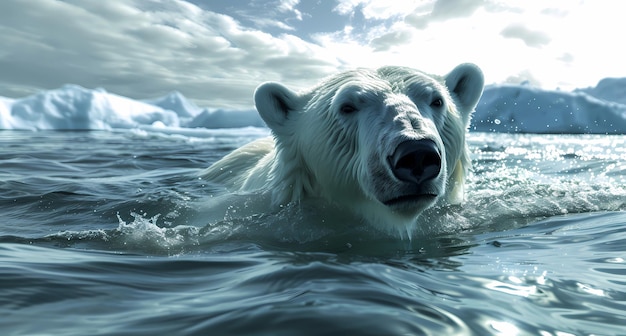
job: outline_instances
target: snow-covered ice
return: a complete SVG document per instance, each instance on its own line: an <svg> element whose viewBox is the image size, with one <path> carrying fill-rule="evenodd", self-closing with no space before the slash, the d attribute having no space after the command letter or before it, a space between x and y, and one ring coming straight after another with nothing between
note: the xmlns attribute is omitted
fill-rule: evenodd
<svg viewBox="0 0 626 336"><path fill-rule="evenodd" d="M103 89L88 89L75 85L66 85L58 89L45 91L20 99L0 98L0 129L31 130L104 130L142 128L147 129L162 128L225 128L254 126L263 127L263 121L254 110L212 110L200 108L188 100L178 92L173 92L163 97L149 100L140 101L107 92Z"/></svg>
<svg viewBox="0 0 626 336"><path fill-rule="evenodd" d="M200 108L176 91L160 98L140 101L107 92L103 89L88 89L75 85L66 85L58 89L45 91L27 97L16 99L0 97L0 129L31 130L73 130L150 129L210 129L244 127L248 126L263 127L264 123L253 108L231 110ZM472 120L471 131L494 132L563 133L626 134L626 78L609 78L601 80L597 86L568 92L555 90L544 90L527 85L490 85L486 87Z"/></svg>
<svg viewBox="0 0 626 336"><path fill-rule="evenodd" d="M581 89L570 92L544 90L527 85L492 85L486 87L473 117L471 130L487 132L532 133L568 133L615 134L626 134L626 99L622 93L626 93L626 79L622 80L602 81L596 88Z"/></svg>

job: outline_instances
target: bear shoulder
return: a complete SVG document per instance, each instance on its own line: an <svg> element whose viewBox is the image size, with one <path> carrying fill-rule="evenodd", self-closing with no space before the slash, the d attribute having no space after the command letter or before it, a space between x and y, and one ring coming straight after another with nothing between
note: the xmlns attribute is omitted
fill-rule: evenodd
<svg viewBox="0 0 626 336"><path fill-rule="evenodd" d="M261 163L272 159L267 157L273 153L275 144L272 137L265 137L254 141L243 146L230 153L203 171L200 175L203 179L223 185L230 191L235 191L247 188L254 189L259 188L266 182L269 171L264 172L266 165Z"/></svg>

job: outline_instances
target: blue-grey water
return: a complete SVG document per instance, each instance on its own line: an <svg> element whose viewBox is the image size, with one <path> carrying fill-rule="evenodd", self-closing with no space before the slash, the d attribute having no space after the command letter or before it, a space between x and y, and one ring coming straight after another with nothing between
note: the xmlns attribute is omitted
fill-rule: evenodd
<svg viewBox="0 0 626 336"><path fill-rule="evenodd" d="M433 209L424 218L422 228L409 242L355 223L336 226L310 219L311 209L295 206L273 213L239 217L232 213L220 220L208 220L211 209L203 205L222 190L197 176L200 171L237 146L268 133L262 128L171 133L136 131L112 132L0 132L0 335L502 335L626 335L626 136L520 135L471 133L469 138L474 166L463 205Z"/></svg>

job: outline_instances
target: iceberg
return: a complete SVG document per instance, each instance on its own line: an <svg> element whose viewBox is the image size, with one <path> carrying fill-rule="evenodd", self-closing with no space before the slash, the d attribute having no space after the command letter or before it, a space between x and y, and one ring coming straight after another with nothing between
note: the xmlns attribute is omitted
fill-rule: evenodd
<svg viewBox="0 0 626 336"><path fill-rule="evenodd" d="M604 78L598 83L596 87L592 87L581 89L577 89L573 91L577 92L581 92L586 93L599 99L615 102L622 104L626 104L626 78Z"/></svg>
<svg viewBox="0 0 626 336"><path fill-rule="evenodd" d="M490 132L525 133L616 134L626 134L626 106L618 101L610 101L605 99L615 98L613 85L605 87L606 92L598 89L567 92L555 90L545 90L521 84L523 85L491 85L486 87L472 118L471 131Z"/></svg>
<svg viewBox="0 0 626 336"><path fill-rule="evenodd" d="M175 111L179 117L184 118L192 118L200 113L201 109L193 103L188 101L179 91L174 91L169 94L165 96L154 99L144 100L142 101L151 105L157 106L165 110Z"/></svg>
<svg viewBox="0 0 626 336"><path fill-rule="evenodd" d="M170 128L229 128L254 126L263 128L264 124L256 110L212 110L200 108L176 91L160 98L140 101L110 93L101 88L92 90L69 84L58 89L45 91L20 99L15 99L0 97L0 129L10 130L104 130L141 128L150 130Z"/></svg>
<svg viewBox="0 0 626 336"><path fill-rule="evenodd" d="M211 111L205 109L186 125L195 128L201 127L206 128L236 128L253 126L251 127L266 127L264 122L255 109L245 110L226 110L220 109Z"/></svg>
<svg viewBox="0 0 626 336"><path fill-rule="evenodd" d="M180 125L189 128L206 128L210 129L229 128L256 127L265 127L265 124L255 109L241 110L231 110L219 109L213 110L206 108L201 108L189 101L177 90L163 97L149 100L144 100L144 102L160 107L163 109L175 112L180 119Z"/></svg>
<svg viewBox="0 0 626 336"><path fill-rule="evenodd" d="M179 126L179 120L176 113L153 105L110 93L102 89L91 90L75 85L65 85L59 89L46 91L21 99L10 100L5 98L0 103L0 128L5 129L34 130L104 130L132 128L141 125L165 124L171 126Z"/></svg>
<svg viewBox="0 0 626 336"><path fill-rule="evenodd" d="M200 108L176 91L159 98L140 101L110 93L103 89L87 89L77 85L66 85L58 89L45 91L26 97L17 99L0 97L0 129L27 130L107 130L120 129L169 130L220 129L251 127L264 127L264 123L255 109L218 109ZM561 133L626 134L626 78L607 78L599 82L597 86L568 92L542 89L523 84L490 85L486 87L472 119L470 131L484 132L531 133Z"/></svg>

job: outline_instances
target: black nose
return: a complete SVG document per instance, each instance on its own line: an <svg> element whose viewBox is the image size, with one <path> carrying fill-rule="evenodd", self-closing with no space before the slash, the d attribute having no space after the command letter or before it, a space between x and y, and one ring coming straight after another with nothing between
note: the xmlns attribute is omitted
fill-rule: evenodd
<svg viewBox="0 0 626 336"><path fill-rule="evenodd" d="M409 140L399 144L394 153L388 158L391 169L396 178L402 181L420 184L425 181L435 178L439 175L441 168L441 155L435 143L431 140Z"/></svg>

